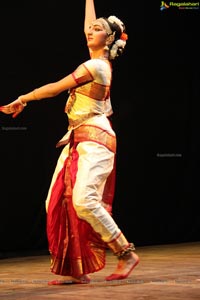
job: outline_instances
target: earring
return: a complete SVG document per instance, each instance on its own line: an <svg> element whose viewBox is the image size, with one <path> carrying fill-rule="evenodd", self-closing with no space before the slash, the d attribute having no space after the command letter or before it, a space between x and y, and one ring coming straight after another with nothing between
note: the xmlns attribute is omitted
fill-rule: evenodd
<svg viewBox="0 0 200 300"><path fill-rule="evenodd" d="M104 47L104 50L109 50L109 48L106 44Z"/></svg>

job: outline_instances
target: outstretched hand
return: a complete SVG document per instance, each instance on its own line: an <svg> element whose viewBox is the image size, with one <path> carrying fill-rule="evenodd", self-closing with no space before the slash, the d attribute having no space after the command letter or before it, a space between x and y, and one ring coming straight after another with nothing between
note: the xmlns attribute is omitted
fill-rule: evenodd
<svg viewBox="0 0 200 300"><path fill-rule="evenodd" d="M15 118L16 118L18 114L22 112L25 106L19 99L16 100L6 105L0 107L0 112L2 112L6 114L12 114L12 117Z"/></svg>

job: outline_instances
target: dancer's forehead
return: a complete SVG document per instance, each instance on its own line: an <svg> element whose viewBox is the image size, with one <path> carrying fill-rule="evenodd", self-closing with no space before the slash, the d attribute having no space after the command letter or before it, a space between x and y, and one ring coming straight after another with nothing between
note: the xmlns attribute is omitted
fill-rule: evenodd
<svg viewBox="0 0 200 300"><path fill-rule="evenodd" d="M100 18L96 19L93 23L92 21L92 26L98 26L103 29L105 30L108 35L112 34L112 31L107 21L103 18Z"/></svg>

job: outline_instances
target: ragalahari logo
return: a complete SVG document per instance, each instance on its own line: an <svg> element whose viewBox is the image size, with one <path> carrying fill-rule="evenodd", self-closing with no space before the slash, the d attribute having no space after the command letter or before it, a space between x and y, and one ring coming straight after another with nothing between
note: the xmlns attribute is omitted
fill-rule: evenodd
<svg viewBox="0 0 200 300"><path fill-rule="evenodd" d="M176 8L180 10L187 9L193 10L195 9L199 9L200 7L200 2L171 2L167 3L163 1L161 1L160 10L162 11L170 8L171 7Z"/></svg>
<svg viewBox="0 0 200 300"><path fill-rule="evenodd" d="M161 9L161 11L169 8L170 6L165 3L167 2L161 1L160 11Z"/></svg>

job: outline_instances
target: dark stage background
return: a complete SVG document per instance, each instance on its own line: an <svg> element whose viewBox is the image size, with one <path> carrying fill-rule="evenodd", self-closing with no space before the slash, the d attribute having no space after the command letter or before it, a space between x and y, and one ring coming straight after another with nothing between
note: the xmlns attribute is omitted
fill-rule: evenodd
<svg viewBox="0 0 200 300"><path fill-rule="evenodd" d="M113 216L127 237L138 246L172 243L199 241L200 223L198 204L199 200L199 158L200 146L199 142L200 122L198 106L200 81L199 72L199 10L180 10L172 8L161 11L160 4L151 4L151 7L129 1L96 1L97 16L115 14L125 21L129 37L125 53L114 65L114 77L111 97L114 111L113 122L118 138L117 171L117 180ZM48 99L38 102L31 102L15 120L8 115L0 114L1 187L0 200L0 255L3 257L28 251L47 251L45 221L45 200L53 171L61 149L55 149L56 142L65 134L68 125L64 110L67 95L67 91L52 99ZM1 4L1 75L0 106L15 99L20 95L46 83L58 80L72 71L83 61L89 58L83 32L83 18L84 0L67 4L60 0L44 2L41 7L33 1Z"/></svg>

